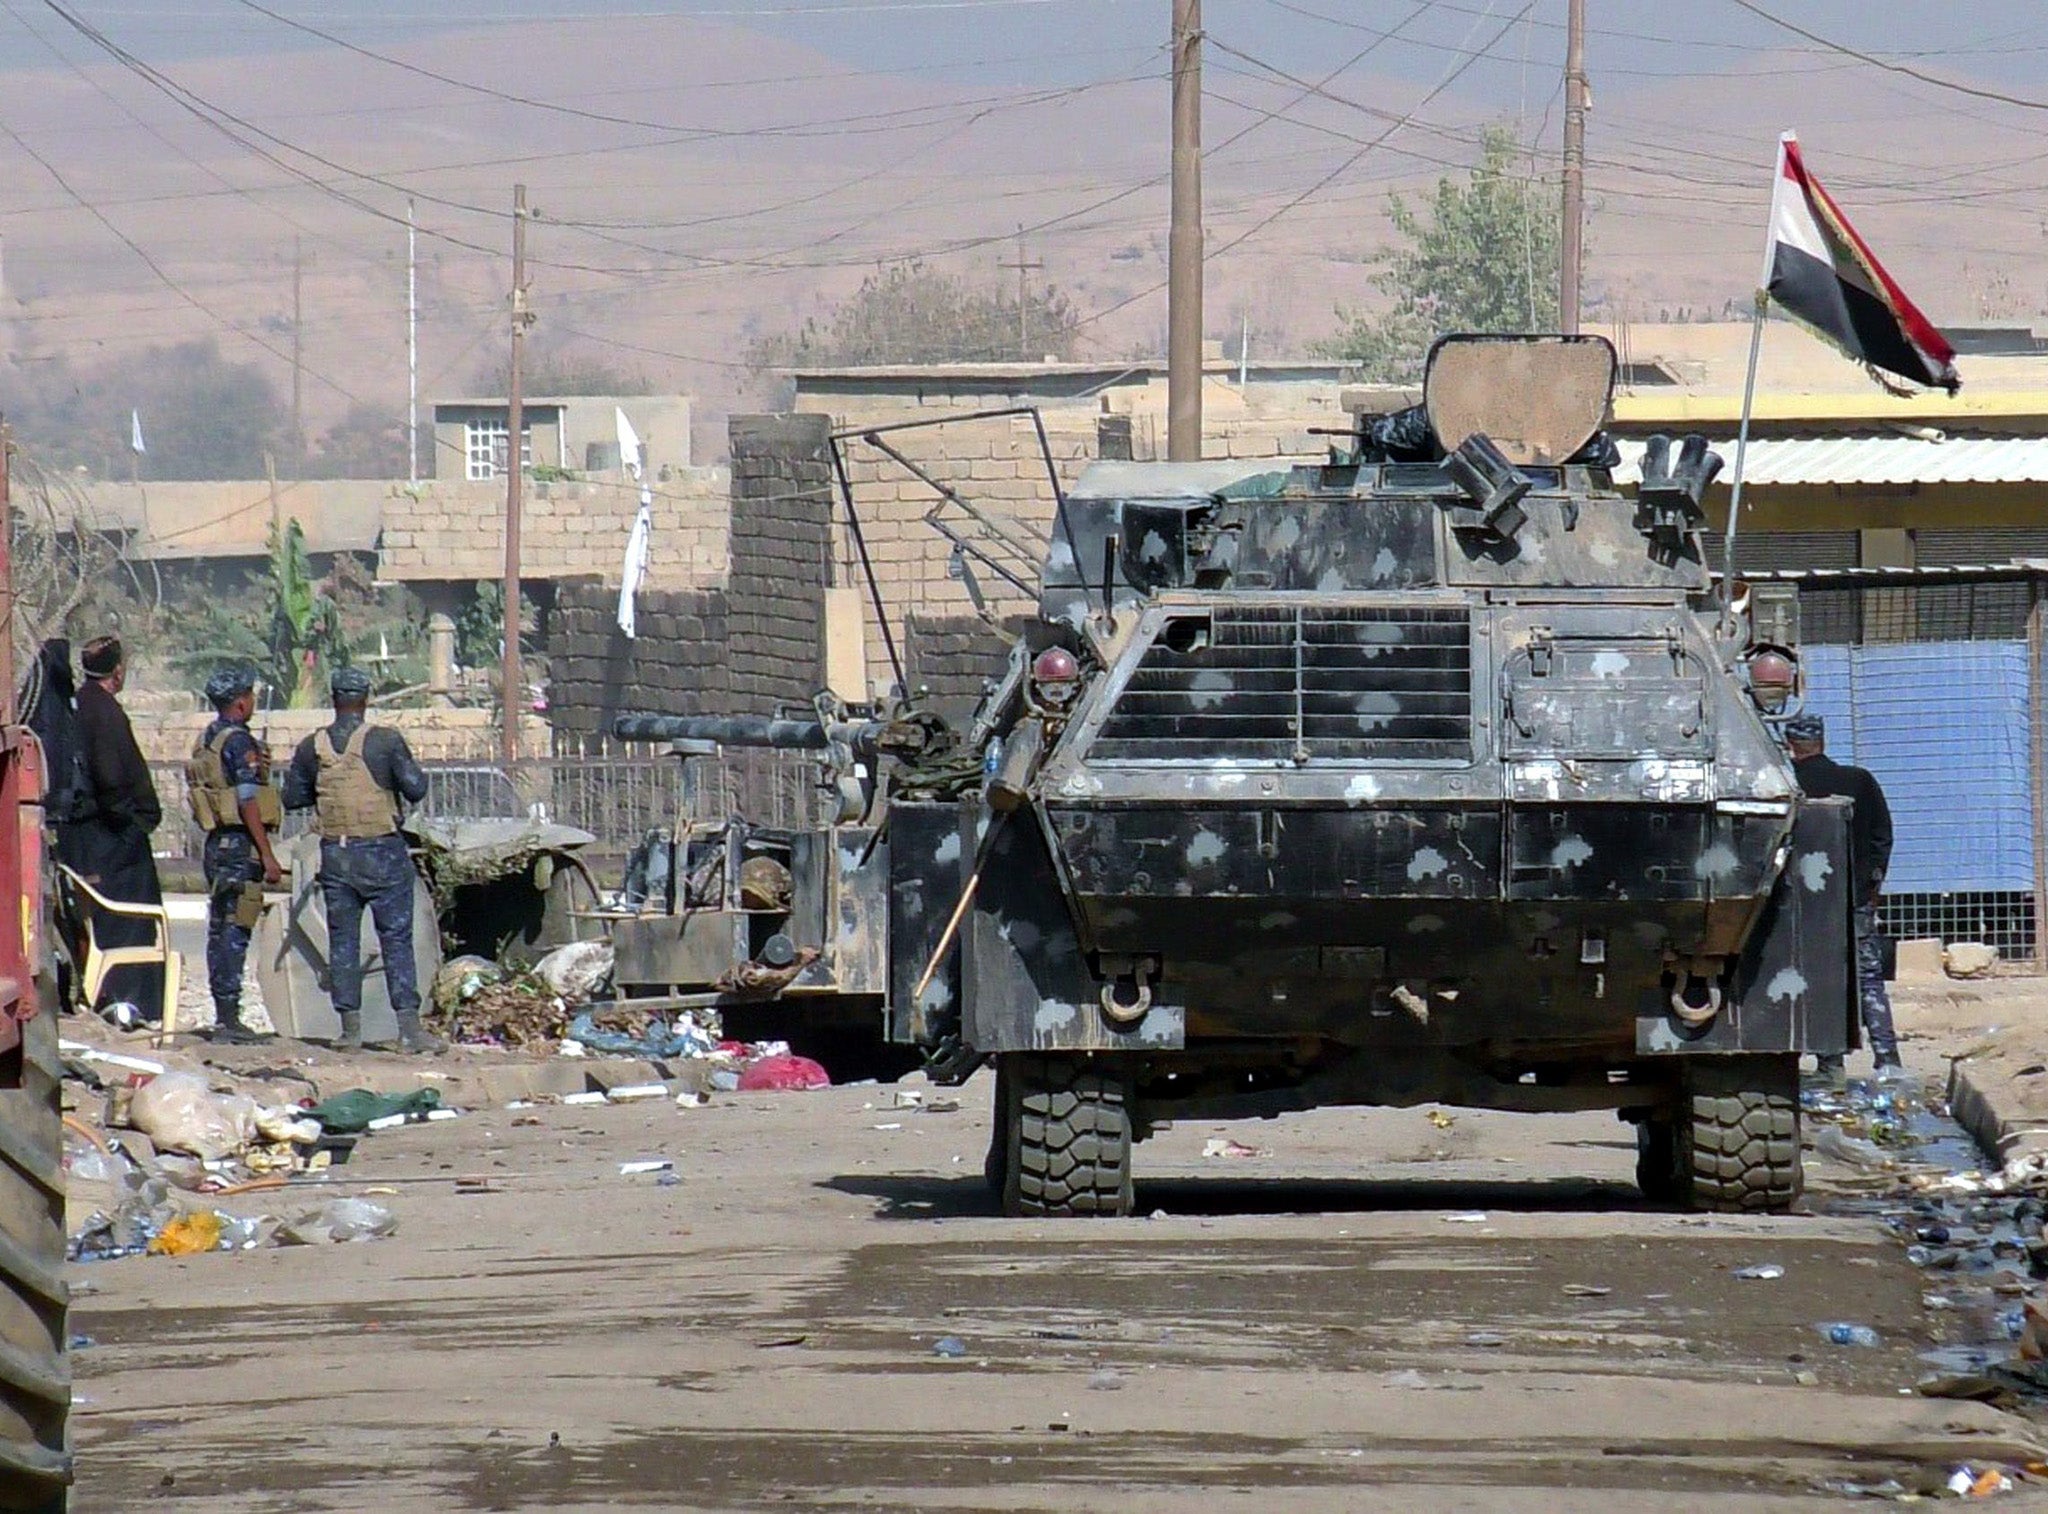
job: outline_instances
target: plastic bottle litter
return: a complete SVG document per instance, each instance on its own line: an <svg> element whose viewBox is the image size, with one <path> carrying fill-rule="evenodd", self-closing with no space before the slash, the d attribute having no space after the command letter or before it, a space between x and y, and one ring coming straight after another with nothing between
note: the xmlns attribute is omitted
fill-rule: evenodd
<svg viewBox="0 0 2048 1514"><path fill-rule="evenodd" d="M960 1337L948 1335L940 1338L933 1344L932 1355L951 1360L964 1359L968 1353L967 1345Z"/></svg>
<svg viewBox="0 0 2048 1514"><path fill-rule="evenodd" d="M1772 1263L1761 1263L1742 1267L1731 1273L1734 1278L1742 1280L1775 1280L1781 1278L1786 1274L1783 1265Z"/></svg>
<svg viewBox="0 0 2048 1514"><path fill-rule="evenodd" d="M1817 1326L1819 1333L1832 1343L1837 1345L1870 1348L1880 1347L1882 1340L1878 1333L1869 1326L1850 1322L1825 1322Z"/></svg>
<svg viewBox="0 0 2048 1514"><path fill-rule="evenodd" d="M1863 1170L1875 1171L1887 1169L1893 1165L1893 1159L1875 1144L1849 1135L1834 1125L1824 1125L1814 1138L1814 1149L1818 1154Z"/></svg>
<svg viewBox="0 0 2048 1514"><path fill-rule="evenodd" d="M274 1239L281 1245L302 1245L357 1241L388 1236L397 1228L397 1218L385 1207L364 1198L333 1199L319 1208L294 1217L279 1227Z"/></svg>

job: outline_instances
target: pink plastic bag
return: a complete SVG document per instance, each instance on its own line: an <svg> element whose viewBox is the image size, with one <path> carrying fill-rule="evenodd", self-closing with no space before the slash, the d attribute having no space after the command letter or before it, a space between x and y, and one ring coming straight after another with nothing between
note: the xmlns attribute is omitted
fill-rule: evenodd
<svg viewBox="0 0 2048 1514"><path fill-rule="evenodd" d="M791 1054L780 1054L762 1058L748 1065L741 1073L738 1086L741 1091L801 1091L828 1087L832 1084L827 1070L815 1060Z"/></svg>

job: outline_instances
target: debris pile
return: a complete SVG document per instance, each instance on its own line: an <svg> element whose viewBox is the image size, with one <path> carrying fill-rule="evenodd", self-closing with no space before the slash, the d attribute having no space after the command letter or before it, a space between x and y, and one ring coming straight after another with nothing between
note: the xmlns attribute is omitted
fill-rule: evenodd
<svg viewBox="0 0 2048 1514"><path fill-rule="evenodd" d="M67 1101L76 1107L65 1118L68 1258L79 1262L145 1255L179 1257L257 1247L374 1238L390 1234L397 1222L389 1211L356 1198L293 1206L280 1215L234 1213L218 1204L251 1195L276 1193L324 1178L331 1167L346 1161L361 1133L415 1120L455 1117L432 1088L391 1096L356 1088L322 1101L280 1099L260 1074L245 1080L64 1041Z"/></svg>

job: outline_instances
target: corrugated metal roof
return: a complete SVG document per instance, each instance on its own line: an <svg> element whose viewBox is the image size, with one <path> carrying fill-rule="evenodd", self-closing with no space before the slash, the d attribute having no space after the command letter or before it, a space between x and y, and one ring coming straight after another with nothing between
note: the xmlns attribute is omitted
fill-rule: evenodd
<svg viewBox="0 0 2048 1514"><path fill-rule="evenodd" d="M2048 483L2048 437L1950 437L1938 441L1906 436L1812 436L1788 438L1752 438L1745 463L1746 486L1969 484ZM1643 442L1619 440L1623 463L1614 473L1616 483L1637 483ZM1711 442L1726 463L1717 484L1727 487L1736 449L1733 437Z"/></svg>

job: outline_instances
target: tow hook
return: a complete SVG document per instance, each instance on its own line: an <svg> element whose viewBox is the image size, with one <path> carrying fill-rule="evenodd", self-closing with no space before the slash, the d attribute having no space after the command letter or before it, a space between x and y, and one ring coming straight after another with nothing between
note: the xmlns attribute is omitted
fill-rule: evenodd
<svg viewBox="0 0 2048 1514"><path fill-rule="evenodd" d="M1673 1015L1688 1028L1698 1029L1712 1022L1718 1015L1722 1006L1722 993L1718 980L1689 974L1671 991L1670 1002Z"/></svg>
<svg viewBox="0 0 2048 1514"><path fill-rule="evenodd" d="M1100 996L1101 1008L1107 1018L1119 1025L1133 1025L1146 1015L1153 1003L1149 973L1141 966L1136 972L1118 977L1104 984Z"/></svg>

